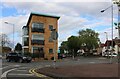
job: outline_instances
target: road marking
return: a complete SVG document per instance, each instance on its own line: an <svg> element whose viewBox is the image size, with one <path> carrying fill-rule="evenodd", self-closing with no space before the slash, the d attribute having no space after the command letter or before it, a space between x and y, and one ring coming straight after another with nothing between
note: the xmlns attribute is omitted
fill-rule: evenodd
<svg viewBox="0 0 120 79"><path fill-rule="evenodd" d="M88 62L91 63L96 63L94 62Z"/></svg>
<svg viewBox="0 0 120 79"><path fill-rule="evenodd" d="M3 78L7 76L7 72L8 73L18 68L13 68L15 69L11 69L5 72L1 75L1 78Z"/></svg>
<svg viewBox="0 0 120 79"><path fill-rule="evenodd" d="M20 69L22 70L15 70L18 71L26 71L28 70L24 70Z"/></svg>
<svg viewBox="0 0 120 79"><path fill-rule="evenodd" d="M11 74L7 74L10 75L20 76L24 75L22 76L35 76L32 74L21 74L9 73Z"/></svg>
<svg viewBox="0 0 120 79"><path fill-rule="evenodd" d="M11 66L6 66L1 68L0 69L0 70L4 69L8 67L9 67Z"/></svg>
<svg viewBox="0 0 120 79"><path fill-rule="evenodd" d="M50 65L45 65L45 67L50 67Z"/></svg>
<svg viewBox="0 0 120 79"><path fill-rule="evenodd" d="M34 74L38 77L48 77L42 74L40 74L34 71L37 69L31 69L28 71L32 74Z"/></svg>

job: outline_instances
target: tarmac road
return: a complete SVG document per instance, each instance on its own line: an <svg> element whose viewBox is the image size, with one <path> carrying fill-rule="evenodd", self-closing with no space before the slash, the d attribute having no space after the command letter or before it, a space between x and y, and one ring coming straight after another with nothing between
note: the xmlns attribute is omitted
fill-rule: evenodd
<svg viewBox="0 0 120 79"><path fill-rule="evenodd" d="M30 78L28 79L37 79L38 77L36 75L29 72L30 69L37 68L39 67L40 68L51 66L57 66L72 65L84 64L88 64L103 63L109 63L110 59L107 59L103 57L92 58L88 58L80 57L74 60L71 59L73 58L66 58L62 60L57 61L54 65L54 62L52 61L46 61L48 60L42 61L33 61L30 63L24 63L8 62L4 59L0 60L2 63L2 67L0 67L0 71L2 71L1 76L2 79L6 79L7 76L7 79L24 79L22 78L26 79ZM114 59L114 62L116 62L116 59Z"/></svg>

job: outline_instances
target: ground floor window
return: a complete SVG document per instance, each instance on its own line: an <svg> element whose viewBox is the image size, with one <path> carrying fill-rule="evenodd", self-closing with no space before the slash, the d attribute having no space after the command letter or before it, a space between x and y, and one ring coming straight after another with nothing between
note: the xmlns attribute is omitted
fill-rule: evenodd
<svg viewBox="0 0 120 79"><path fill-rule="evenodd" d="M53 53L53 49L49 49L49 53Z"/></svg>
<svg viewBox="0 0 120 79"><path fill-rule="evenodd" d="M34 57L40 58L44 58L44 52L43 47L32 47L32 52Z"/></svg>

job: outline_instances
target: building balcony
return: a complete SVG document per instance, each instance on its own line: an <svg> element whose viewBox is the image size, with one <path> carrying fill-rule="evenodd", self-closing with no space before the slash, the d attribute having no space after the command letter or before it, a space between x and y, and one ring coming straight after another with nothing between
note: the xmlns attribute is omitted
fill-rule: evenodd
<svg viewBox="0 0 120 79"><path fill-rule="evenodd" d="M39 28L41 29L37 28L32 28L32 32L35 32L44 33L44 28Z"/></svg>
<svg viewBox="0 0 120 79"><path fill-rule="evenodd" d="M40 45L44 45L44 40L32 40L31 43L33 46L35 44Z"/></svg>

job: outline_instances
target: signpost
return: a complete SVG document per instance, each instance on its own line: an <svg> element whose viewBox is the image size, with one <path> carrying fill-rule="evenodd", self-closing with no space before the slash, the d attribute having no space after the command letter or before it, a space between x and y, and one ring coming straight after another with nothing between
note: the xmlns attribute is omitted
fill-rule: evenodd
<svg viewBox="0 0 120 79"><path fill-rule="evenodd" d="M51 37L54 41L54 67L55 69L56 57L56 42L57 44L56 40L58 39L58 34L56 30L57 29L53 29L51 33Z"/></svg>

